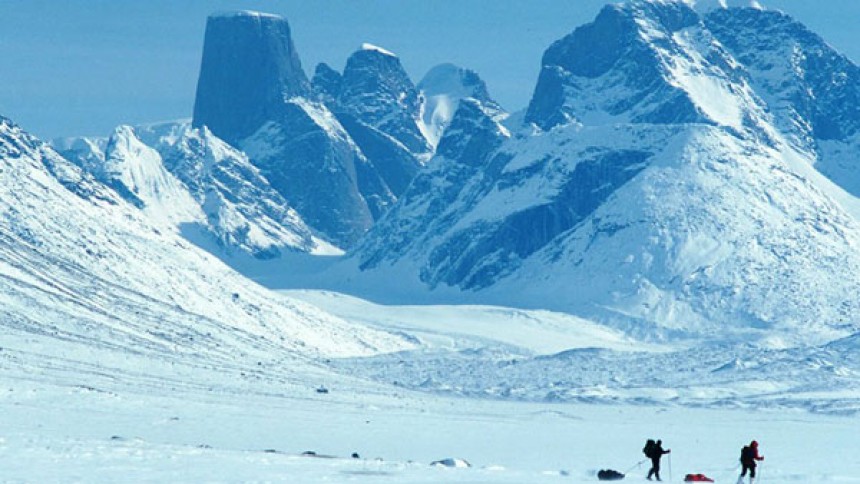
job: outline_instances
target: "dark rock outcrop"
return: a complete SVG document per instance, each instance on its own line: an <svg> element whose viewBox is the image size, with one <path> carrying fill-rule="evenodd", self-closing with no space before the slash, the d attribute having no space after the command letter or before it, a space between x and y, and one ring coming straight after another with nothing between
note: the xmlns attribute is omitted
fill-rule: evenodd
<svg viewBox="0 0 860 484"><path fill-rule="evenodd" d="M417 90L402 66L398 57L383 49L366 44L349 57L343 74L341 87L337 102L339 111L353 116L360 121L389 135L405 146L411 152L416 154L429 153L431 148L419 129L420 105Z"/></svg>
<svg viewBox="0 0 860 484"><path fill-rule="evenodd" d="M310 87L291 38L290 29L286 19L278 16L253 12L237 12L210 16L207 23L202 62L194 108L193 127L206 126L217 136L233 144L252 134L267 121L281 116L284 99L296 96L309 96Z"/></svg>

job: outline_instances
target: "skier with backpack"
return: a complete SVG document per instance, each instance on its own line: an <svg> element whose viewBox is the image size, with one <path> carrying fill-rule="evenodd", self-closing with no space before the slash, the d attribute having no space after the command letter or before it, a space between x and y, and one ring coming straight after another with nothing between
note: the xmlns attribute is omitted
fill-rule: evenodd
<svg viewBox="0 0 860 484"><path fill-rule="evenodd" d="M757 466L756 461L764 461L764 455L760 456L758 450L758 441L753 440L749 446L745 446L742 448L740 460L742 467L742 471L737 484L742 484L748 470L750 474L750 483L752 484L756 476L756 468Z"/></svg>
<svg viewBox="0 0 860 484"><path fill-rule="evenodd" d="M643 449L643 453L652 460L652 466L647 476L647 480L651 481L653 475L657 481L661 481L660 474L660 462L662 455L670 453L671 449L665 451L662 447L662 441L657 439L656 443L653 439L649 439Z"/></svg>

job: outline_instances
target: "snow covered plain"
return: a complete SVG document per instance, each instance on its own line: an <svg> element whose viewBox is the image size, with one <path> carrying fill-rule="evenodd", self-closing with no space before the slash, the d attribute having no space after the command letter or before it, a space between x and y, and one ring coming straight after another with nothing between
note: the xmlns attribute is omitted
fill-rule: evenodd
<svg viewBox="0 0 860 484"><path fill-rule="evenodd" d="M677 340L661 343L637 341L611 329L566 314L486 306L381 306L333 292L315 291L284 291L293 299L303 299L345 320L394 333L413 342L415 346L403 350L332 360L332 366L340 373L436 394L522 401L650 405L682 405L692 407L784 410L851 415L860 411L858 340L856 335L819 346L795 346L766 336L767 332L734 333L735 341Z"/></svg>
<svg viewBox="0 0 860 484"><path fill-rule="evenodd" d="M230 481L327 482L590 482L601 467L629 471L628 481L644 481L641 447L647 437L661 438L673 450L671 464L664 459L664 480L680 481L685 473L704 473L722 482L735 482L740 447L754 438L760 441L765 457L760 483L860 482L860 460L855 453L860 425L853 407L838 404L857 400L857 389L840 390L828 377L820 395L799 395L793 400L777 365L753 367L759 381L745 381L736 375L707 380L704 369L724 360L731 364L710 373L717 375L759 365L770 352L748 348L750 360L716 352L709 356L666 345L644 345L584 321L571 326L571 316L541 311L524 311L495 307L383 307L334 292L288 291L288 297L313 303L369 331L385 329L413 341L408 364L404 354L382 352L368 358L234 361L202 349L192 357L172 358L169 351L130 353L116 347L97 347L78 340L61 342L50 335L4 336L0 356L0 467L3 481L170 482ZM604 384L581 384L582 394L547 394L553 377L561 387L580 378L599 377ZM432 460L465 458L473 467L461 469L430 466ZM580 351L589 357L554 367L553 361ZM502 379L510 386L506 395L491 390ZM520 381L506 373L511 366L523 366ZM517 340L527 326L536 337ZM632 374L648 383L624 382ZM824 375L830 370L820 367L809 375ZM315 451L319 457L301 456L305 451ZM802 374L803 362L792 371Z"/></svg>
<svg viewBox="0 0 860 484"><path fill-rule="evenodd" d="M169 482L231 481L326 482L594 482L597 469L609 467L629 472L629 481L644 481L647 465L637 466L644 437L659 436L673 449L671 466L664 460L664 480L680 481L685 472L705 473L721 482L734 482L740 446L753 437L760 440L766 459L761 470L761 483L860 482L860 464L855 454L858 425L855 419L806 414L621 406L568 405L479 401L400 392L384 395L370 395L345 387L333 387L331 394L266 396L228 391L214 392L165 389L168 395L156 396L120 391L51 387L19 383L2 398L4 426L0 455L4 481ZM471 469L432 468L429 462L450 456L460 456L473 464ZM309 449L335 458L300 456ZM359 459L348 458L353 451L361 454Z"/></svg>

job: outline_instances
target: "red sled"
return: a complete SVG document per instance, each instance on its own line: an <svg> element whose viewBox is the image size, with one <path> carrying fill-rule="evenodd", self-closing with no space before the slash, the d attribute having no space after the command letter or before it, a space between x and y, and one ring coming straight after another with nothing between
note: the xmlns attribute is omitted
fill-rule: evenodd
<svg viewBox="0 0 860 484"><path fill-rule="evenodd" d="M714 482L714 480L708 477L703 474L687 474L684 479L685 482Z"/></svg>

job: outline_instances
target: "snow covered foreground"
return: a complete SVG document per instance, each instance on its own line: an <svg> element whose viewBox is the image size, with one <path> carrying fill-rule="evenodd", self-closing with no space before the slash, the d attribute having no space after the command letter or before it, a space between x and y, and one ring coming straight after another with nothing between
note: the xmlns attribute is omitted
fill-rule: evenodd
<svg viewBox="0 0 860 484"><path fill-rule="evenodd" d="M134 390L132 380L90 388L58 386L3 379L1 403L3 419L0 458L4 482L231 482L241 481L312 482L594 482L597 469L608 467L630 472L629 481L643 481L646 465L637 466L645 437L660 437L673 450L671 466L664 461L664 479L677 482L688 472L704 473L722 482L734 482L739 447L753 438L760 440L765 458L760 482L791 483L828 481L860 483L860 463L855 454L858 425L857 419L792 412L755 412L626 406L563 405L546 403L513 403L451 398L401 391L373 395L339 383L329 394L298 394L290 392L276 395L166 387L145 395ZM473 467L465 469L431 467L431 461L453 456L467 459ZM300 456L306 450L336 458ZM236 378L230 371L223 372L225 383Z"/></svg>
<svg viewBox="0 0 860 484"><path fill-rule="evenodd" d="M32 336L4 339L0 359L0 467L3 481L46 482L247 482L594 482L601 467L631 472L626 481L644 481L641 447L647 437L661 438L673 450L671 466L664 460L664 480L680 481L685 473L704 473L722 482L735 482L740 447L755 437L766 457L760 483L860 482L860 462L855 453L859 424L854 414L808 412L824 408L762 403L765 394L780 392L740 379L733 395L722 404L748 408L723 408L711 398L708 408L697 408L693 394L683 383L655 394L645 386L590 387L603 393L569 401L543 398L532 390L502 396L470 391L468 385L484 380L487 387L506 374L499 355L522 362L538 387L554 376L551 363L539 372L534 362L580 350L629 354L670 355L677 366L639 369L641 379L681 373L688 381L695 358L678 359L684 348L640 344L598 326L565 324L571 316L488 307L385 307L333 293L292 290L288 296L314 303L369 330L386 328L416 343L408 365L401 354L380 353L364 359L335 359L286 363L267 359L247 366L202 352L181 362L159 353L128 353ZM460 469L430 466L430 462L448 458L466 459L473 467ZM783 375L758 367L759 376L777 386ZM422 371L437 372L427 385L409 388ZM514 339L525 326L542 337ZM468 383L463 368L484 369ZM587 367L567 365L565 372L589 374ZM711 383L713 392L729 392L728 384ZM599 363L605 370L623 374L623 368ZM640 401L629 397L652 393L653 401ZM838 388L831 388L827 400L838 401ZM301 456L305 451L317 452L318 457ZM653 380L655 389L667 383Z"/></svg>

